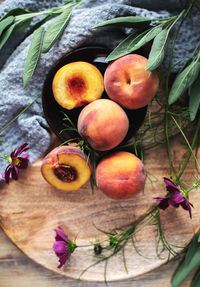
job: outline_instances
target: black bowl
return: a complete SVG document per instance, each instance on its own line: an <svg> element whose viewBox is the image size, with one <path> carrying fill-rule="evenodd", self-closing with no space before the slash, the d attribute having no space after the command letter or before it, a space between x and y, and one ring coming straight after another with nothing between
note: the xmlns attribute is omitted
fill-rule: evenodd
<svg viewBox="0 0 200 287"><path fill-rule="evenodd" d="M77 125L78 117L83 107L72 109L74 110L68 110L61 107L55 100L53 95L52 86L53 79L57 71L63 66L69 63L77 61L83 61L88 62L96 66L100 71L103 76L108 65L108 64L105 60L110 52L109 50L103 47L84 47L73 51L67 54L58 61L51 69L48 74L43 87L42 100L43 104L43 108L46 119L52 131L58 136L61 141L65 141L75 137L77 137L77 133L73 131L65 131L61 133L61 130L65 129L63 118L64 118L63 111L71 120L76 127ZM147 106L136 110L132 110L124 109L128 116L130 125L129 130L126 137L123 142L125 142L129 139L134 135L141 125L145 117L147 110ZM106 92L104 91L102 98L108 98Z"/></svg>

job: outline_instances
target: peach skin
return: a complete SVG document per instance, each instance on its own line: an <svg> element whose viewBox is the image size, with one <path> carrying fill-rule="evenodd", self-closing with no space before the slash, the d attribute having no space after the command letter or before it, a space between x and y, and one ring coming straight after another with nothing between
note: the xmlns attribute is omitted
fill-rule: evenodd
<svg viewBox="0 0 200 287"><path fill-rule="evenodd" d="M91 166L89 162L87 162L87 158L83 155L82 151L77 147L69 146L63 146L53 149L44 159L41 168L41 172L45 180L50 184L57 189L64 191L75 191L81 188L89 179L91 175L91 170L90 166Z"/></svg>
<svg viewBox="0 0 200 287"><path fill-rule="evenodd" d="M110 99L118 103L124 107L128 109L138 109L143 107L149 104L149 103L155 95L158 89L159 84L159 80L157 74L153 71L150 76L150 72L146 70L146 65L148 60L144 57L136 54L129 54L118 59L111 63L105 71L104 80L105 89Z"/></svg>
<svg viewBox="0 0 200 287"><path fill-rule="evenodd" d="M82 106L95 100L101 98L104 88L103 77L100 71L93 65L89 63L79 61L81 62L73 62L69 64L65 65L57 71L55 75L53 80L52 87L54 97L58 104L65 108L69 110L73 109L73 108Z"/></svg>
<svg viewBox="0 0 200 287"><path fill-rule="evenodd" d="M87 105L81 112L78 119L78 131L80 135L88 141L92 148L96 150L103 151L109 150L115 147L120 144L125 137L127 133L129 126L129 121L127 116L123 109L116 103L110 100L106 99L101 99L93 102Z"/></svg>
<svg viewBox="0 0 200 287"><path fill-rule="evenodd" d="M102 159L98 165L96 169L96 175L97 185L100 190L107 196L113 199L119 200L122 199L127 199L132 197L139 193L144 188L145 182L146 177L143 162L133 154L128 152L120 151L121 152L116 152Z"/></svg>

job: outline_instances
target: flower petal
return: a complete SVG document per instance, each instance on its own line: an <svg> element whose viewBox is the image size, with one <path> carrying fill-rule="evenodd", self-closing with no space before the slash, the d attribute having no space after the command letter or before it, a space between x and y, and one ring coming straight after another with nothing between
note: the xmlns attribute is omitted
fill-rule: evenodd
<svg viewBox="0 0 200 287"><path fill-rule="evenodd" d="M159 202L160 202L158 206L159 208L164 210L169 206L168 199L169 198L161 197L156 197L153 199L155 199Z"/></svg>
<svg viewBox="0 0 200 287"><path fill-rule="evenodd" d="M169 198L168 201L169 205L174 206L172 207L178 208L180 204L181 203L177 203L171 198Z"/></svg>
<svg viewBox="0 0 200 287"><path fill-rule="evenodd" d="M20 155L21 153L29 149L27 146L28 146L28 143L25 143L21 145L18 149L15 155L16 156Z"/></svg>
<svg viewBox="0 0 200 287"><path fill-rule="evenodd" d="M57 227L62 230L55 229L56 235L55 240L58 241L63 241L67 242L68 240L67 241L67 236L64 232L64 231L61 227Z"/></svg>
<svg viewBox="0 0 200 287"><path fill-rule="evenodd" d="M69 253L65 253L63 254L59 257L59 261L60 263L57 267L57 268L61 268L66 262L68 259L70 255Z"/></svg>
<svg viewBox="0 0 200 287"><path fill-rule="evenodd" d="M176 189L174 190L179 190L178 186L173 183L170 179L164 177L164 181L166 184L167 185L172 188L174 189L172 190Z"/></svg>
<svg viewBox="0 0 200 287"><path fill-rule="evenodd" d="M193 205L189 202L187 198L185 198L184 202L181 203L182 208L184 208L184 209L189 211L190 218L192 219L191 206L193 207Z"/></svg>
<svg viewBox="0 0 200 287"><path fill-rule="evenodd" d="M169 192L171 193L169 194L173 194L175 192L180 192L180 190L178 188L176 189L170 186L166 186L166 190Z"/></svg>
<svg viewBox="0 0 200 287"><path fill-rule="evenodd" d="M177 204L179 204L185 200L185 198L182 194L181 192L176 192L178 191L174 192L171 196L171 199Z"/></svg>
<svg viewBox="0 0 200 287"><path fill-rule="evenodd" d="M24 169L28 167L29 159L29 155L27 154L25 154L17 158L20 160L20 163L18 167Z"/></svg>
<svg viewBox="0 0 200 287"><path fill-rule="evenodd" d="M11 164L9 164L6 168L6 169L2 174L2 178L4 178L6 183L8 184L9 183L10 175L13 165Z"/></svg>
<svg viewBox="0 0 200 287"><path fill-rule="evenodd" d="M18 178L18 173L19 171L17 167L15 166L13 166L11 170L11 175L14 180L17 180Z"/></svg>
<svg viewBox="0 0 200 287"><path fill-rule="evenodd" d="M53 247L54 251L57 255L58 257L58 254L61 254L66 252L68 247L66 242L64 241L56 241L55 243L54 241Z"/></svg>
<svg viewBox="0 0 200 287"><path fill-rule="evenodd" d="M17 156L16 153L17 153L16 150L16 148L10 155L10 156L12 159L16 157Z"/></svg>
<svg viewBox="0 0 200 287"><path fill-rule="evenodd" d="M155 199L159 202L165 199L165 197L154 197L154 199Z"/></svg>

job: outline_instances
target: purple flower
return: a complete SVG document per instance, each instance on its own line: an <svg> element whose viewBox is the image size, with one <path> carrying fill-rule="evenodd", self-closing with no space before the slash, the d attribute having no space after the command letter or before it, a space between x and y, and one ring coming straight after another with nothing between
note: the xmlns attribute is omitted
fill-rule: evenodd
<svg viewBox="0 0 200 287"><path fill-rule="evenodd" d="M56 267L60 268L64 265L69 258L71 254L77 246L73 242L69 240L63 229L59 226L58 225L58 229L55 229L56 234L55 239L56 240L53 245L53 248L55 253L59 259L60 264Z"/></svg>
<svg viewBox="0 0 200 287"><path fill-rule="evenodd" d="M170 179L164 177L164 181L166 184L167 185L166 188L168 192L168 194L164 197L157 197L153 198L156 199L159 203L158 207L161 209L165 210L168 206L172 205L173 207L177 208L181 205L184 209L189 211L190 218L192 218L191 210L191 206L194 207L182 193L178 186L173 183Z"/></svg>
<svg viewBox="0 0 200 287"><path fill-rule="evenodd" d="M26 143L22 144L17 150L15 149L10 155L7 159L9 163L2 175L2 179L3 177L8 184L9 182L10 177L14 179L15 180L19 179L18 178L19 169L24 169L28 167L29 157L29 156L30 155L26 154L21 155L23 152L28 150L28 144Z"/></svg>

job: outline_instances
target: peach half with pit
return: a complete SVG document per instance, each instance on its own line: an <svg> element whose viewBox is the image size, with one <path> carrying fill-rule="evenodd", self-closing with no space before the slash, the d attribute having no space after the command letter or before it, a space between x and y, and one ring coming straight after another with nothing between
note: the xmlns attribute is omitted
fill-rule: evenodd
<svg viewBox="0 0 200 287"><path fill-rule="evenodd" d="M103 77L100 71L93 65L87 62L77 61L79 62L73 62L66 65L59 69L56 73L53 80L52 87L54 97L58 104L64 108L70 110L76 107L79 107L98 99L101 98L102 94L104 90L104 84Z"/></svg>
<svg viewBox="0 0 200 287"><path fill-rule="evenodd" d="M42 163L41 172L45 180L51 185L57 189L68 192L71 191L75 191L81 188L89 179L91 175L91 171L90 164L87 159L79 148L74 146L61 146L52 150L44 159Z"/></svg>
<svg viewBox="0 0 200 287"><path fill-rule="evenodd" d="M150 75L150 72L146 70L147 58L137 54L129 54L118 59L112 62L106 69L104 77L104 81L105 89L110 99L118 103L124 107L128 109L138 109L148 105L155 95L158 89L159 84L159 80L157 74L153 71Z"/></svg>
<svg viewBox="0 0 200 287"><path fill-rule="evenodd" d="M101 151L104 151L112 149L121 143L125 137L127 133L129 126L129 121L127 116L124 110L116 103L110 100L106 99L100 99L91 103L84 107L79 116L78 121L78 131L81 136L87 140L93 149Z"/></svg>
<svg viewBox="0 0 200 287"><path fill-rule="evenodd" d="M146 177L145 173L144 166L141 160L133 154L125 151L119 151L121 152L116 152L102 159L98 165L96 169L96 175L97 185L100 190L107 196L113 199L119 200L122 199L126 199L130 198L134 196L144 189L145 181Z"/></svg>

